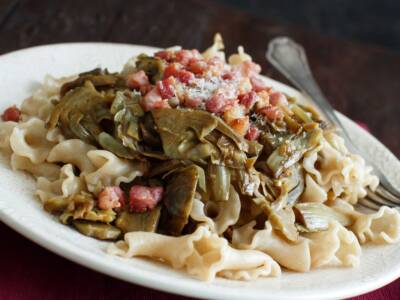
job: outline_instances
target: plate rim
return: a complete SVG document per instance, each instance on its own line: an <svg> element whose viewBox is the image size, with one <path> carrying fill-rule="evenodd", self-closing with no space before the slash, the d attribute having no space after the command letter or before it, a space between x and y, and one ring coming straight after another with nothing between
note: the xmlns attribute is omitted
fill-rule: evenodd
<svg viewBox="0 0 400 300"><path fill-rule="evenodd" d="M149 288L174 294L198 298L207 298L211 297L215 299L241 299L240 295L237 295L237 290L233 288L231 293L228 292L229 287L218 286L218 288L224 289L222 293L216 293L212 290L205 293L206 290L200 290L197 283L183 286L178 283L172 285L165 281L161 281L159 276L156 280L149 278L152 272L148 270L137 272L135 277L125 272L119 273L115 266L109 265L91 256L87 255L83 252L79 252L75 245L70 244L68 248L58 244L56 239L47 238L44 234L41 234L34 229L26 226L14 219L0 208L0 221L29 240L58 255L80 265L103 274L131 283L137 284ZM400 277L400 262L398 268L385 273L377 280L335 292L328 295L323 299L333 299L356 296L370 292L390 283ZM136 44L107 42L69 42L65 43L57 43L37 45L5 53L0 55L0 61L9 57L26 53L30 51L39 51L45 48L76 46L93 46L110 47L143 48L154 50L161 49L156 47ZM273 299L321 299L320 295L315 294L295 295L286 295L273 296ZM283 83L267 77L270 80L289 89L298 92L296 89ZM339 116L352 124L352 126L357 126L356 123L339 112L336 112ZM263 295L256 295L252 294L248 299L260 299ZM366 133L389 151L386 146L380 143L373 135ZM205 285L210 284L198 281Z"/></svg>

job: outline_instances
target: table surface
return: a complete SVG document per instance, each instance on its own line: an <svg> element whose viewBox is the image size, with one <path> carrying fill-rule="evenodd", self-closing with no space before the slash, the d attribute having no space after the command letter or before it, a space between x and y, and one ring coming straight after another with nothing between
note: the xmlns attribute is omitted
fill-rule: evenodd
<svg viewBox="0 0 400 300"><path fill-rule="evenodd" d="M243 45L255 60L262 65L264 74L281 81L286 82L265 60L264 55L269 40L275 36L286 35L293 38L305 47L315 77L335 108L353 119L367 124L373 134L387 146L396 156L400 157L400 107L398 98L400 94L400 54L381 48L328 37L295 27L283 26L210 1L191 0L187 1L170 0L140 1L107 0L89 1L57 1L45 0L41 1L25 0L8 1L0 0L0 54L35 45L64 42L96 41L130 43L165 47L178 44L184 47L203 49L209 46L216 31L223 35L228 53L232 53L238 45ZM126 283L84 268L57 256L32 243L0 223L0 234L4 243L0 263L0 299L106 299L110 298L127 299L189 299ZM389 286L356 299L396 299L400 291L400 279Z"/></svg>

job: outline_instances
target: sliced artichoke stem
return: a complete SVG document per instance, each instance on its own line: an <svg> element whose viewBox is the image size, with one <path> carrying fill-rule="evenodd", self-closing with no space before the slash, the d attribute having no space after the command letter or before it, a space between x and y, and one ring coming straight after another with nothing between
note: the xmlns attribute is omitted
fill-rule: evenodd
<svg viewBox="0 0 400 300"><path fill-rule="evenodd" d="M344 226L348 226L352 224L352 219L348 216L344 214L339 212L332 208L321 203L299 203L294 206L294 210L296 215L296 221L305 227L308 231L320 231L327 230L331 221L336 220Z"/></svg>

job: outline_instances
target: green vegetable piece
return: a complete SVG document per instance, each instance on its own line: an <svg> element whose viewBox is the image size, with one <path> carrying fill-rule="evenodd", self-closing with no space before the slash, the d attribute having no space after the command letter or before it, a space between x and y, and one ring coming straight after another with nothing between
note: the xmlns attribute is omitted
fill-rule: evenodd
<svg viewBox="0 0 400 300"><path fill-rule="evenodd" d="M96 144L96 138L103 130L98 123L105 119L111 119L111 115L109 112L109 105L113 98L112 96L105 95L98 92L90 81L86 81L83 86L75 88L62 97L60 101L53 110L48 123L48 128L54 128L58 125L64 134L69 138L78 138L88 143Z"/></svg>
<svg viewBox="0 0 400 300"><path fill-rule="evenodd" d="M44 202L43 207L46 211L54 214L62 212L67 208L68 204L68 199L60 197L53 197Z"/></svg>
<svg viewBox="0 0 400 300"><path fill-rule="evenodd" d="M163 175L172 171L173 171L182 166L182 162L178 160L167 160L161 162L157 161L156 163L152 164L150 168L149 169L149 175L148 175L150 178L155 176L162 175Z"/></svg>
<svg viewBox="0 0 400 300"><path fill-rule="evenodd" d="M160 137L156 129L156 127L152 116L150 113L146 113L148 114L145 114L141 122L140 123L140 130L143 142L147 145L152 147L161 148L162 145Z"/></svg>
<svg viewBox="0 0 400 300"><path fill-rule="evenodd" d="M116 240L121 234L121 230L116 227L112 225L92 222L88 221L76 220L72 222L73 226L81 233L87 236L93 237L102 240Z"/></svg>
<svg viewBox="0 0 400 300"><path fill-rule="evenodd" d="M85 212L80 216L74 216L74 212L69 211L65 211L59 218L62 223L65 224L69 223L70 220L73 219L85 220L90 221L106 223L110 223L115 220L116 214L113 210L109 209L111 210L93 210Z"/></svg>
<svg viewBox="0 0 400 300"><path fill-rule="evenodd" d="M322 120L320 114L315 107L309 105L305 105L301 104L298 103L298 106L304 110L306 112L311 114L312 118L315 122L320 122Z"/></svg>
<svg viewBox="0 0 400 300"><path fill-rule="evenodd" d="M151 112L161 138L164 152L169 157L175 159L189 159L198 162L204 162L204 159L208 158L215 149L211 144L208 144L204 137L208 135L211 131L215 129L218 123L218 120L210 114L206 112L198 110L196 111L176 109L158 109Z"/></svg>
<svg viewBox="0 0 400 300"><path fill-rule="evenodd" d="M105 132L103 132L99 134L97 138L99 143L101 147L115 154L120 157L129 159L133 159L138 156L134 153L133 153L127 148L119 141L115 138L109 134Z"/></svg>
<svg viewBox="0 0 400 300"><path fill-rule="evenodd" d="M274 210L266 199L260 198L256 198L252 200L262 209L267 216L273 228L278 231L287 239L294 242L298 240L299 233L295 224L295 215L292 207L283 207L278 210Z"/></svg>
<svg viewBox="0 0 400 300"><path fill-rule="evenodd" d="M205 111L200 110L180 109L159 109L151 111L153 118L162 141L163 150L168 157L175 159L189 160L203 164L206 164L210 158L213 164L224 165L235 168L250 167L254 162L254 158L247 158L246 153L251 156L258 155L262 146L260 144L246 141L235 133L228 125L219 118Z"/></svg>
<svg viewBox="0 0 400 300"><path fill-rule="evenodd" d="M139 70L143 70L149 78L150 82L154 84L158 81L162 80L165 68L165 63L160 59L156 57L150 57L145 54L142 54L137 57L136 65L136 69Z"/></svg>
<svg viewBox="0 0 400 300"><path fill-rule="evenodd" d="M283 119L285 123L286 127L286 129L290 131L291 133L298 134L302 131L302 127L300 123L290 114L288 112L284 112L284 117Z"/></svg>
<svg viewBox="0 0 400 300"><path fill-rule="evenodd" d="M277 211L272 211L269 216L269 219L273 228L279 231L289 240L294 242L298 240L299 233L295 225L295 215L291 207L285 207Z"/></svg>
<svg viewBox="0 0 400 300"><path fill-rule="evenodd" d="M348 216L335 210L332 208L321 203L299 203L294 206L294 210L296 214L296 221L302 225L310 232L327 230L329 226L329 221L336 220L344 226L348 226L352 224L352 219Z"/></svg>
<svg viewBox="0 0 400 300"><path fill-rule="evenodd" d="M319 129L317 129L311 132L303 132L299 135L290 140L288 139L282 144L274 150L267 160L267 165L272 172L275 178L277 178L286 170L297 163L303 156L305 152L309 150L317 144L320 138L321 132Z"/></svg>
<svg viewBox="0 0 400 300"><path fill-rule="evenodd" d="M213 153L211 159L213 164L223 165L228 166L232 168L238 169L242 169L244 168L248 169L252 167L256 159L256 157L249 158L244 151L239 150L231 140L225 136L220 136L217 141L216 145L219 151L218 153Z"/></svg>
<svg viewBox="0 0 400 300"><path fill-rule="evenodd" d="M75 194L70 196L66 198L58 197L54 197L49 199L45 201L43 205L45 210L55 214L60 213L66 212L70 212L76 218L82 217L86 213L92 210L95 202L92 195L83 191L82 190L79 194Z"/></svg>
<svg viewBox="0 0 400 300"><path fill-rule="evenodd" d="M204 169L202 167L195 165L192 166L196 167L198 174L198 187L204 192L208 191L207 190L206 181L206 177Z"/></svg>
<svg viewBox="0 0 400 300"><path fill-rule="evenodd" d="M85 81L89 81L97 88L111 88L119 86L120 87L125 87L125 82L122 77L116 74L111 74L106 70L102 70L98 68L91 71L79 74L78 78L70 82L65 83L60 90L60 95L63 96L69 91L75 88L84 85Z"/></svg>
<svg viewBox="0 0 400 300"><path fill-rule="evenodd" d="M284 186L288 192L288 194L286 200L286 204L290 206L294 205L298 200L304 190L304 176L301 168L299 164L297 164L288 169L287 173L289 173L289 176L284 178L280 179L280 186Z"/></svg>
<svg viewBox="0 0 400 300"><path fill-rule="evenodd" d="M312 114L309 112L304 111L301 107L296 104L292 104L290 107L295 116L304 123L313 123Z"/></svg>
<svg viewBox="0 0 400 300"><path fill-rule="evenodd" d="M242 137L237 134L236 133L232 128L231 126L230 126L220 119L218 119L218 121L217 130L223 134L228 137L234 142L238 149L243 151L248 153L250 149L249 142ZM252 150L255 151L255 149Z"/></svg>
<svg viewBox="0 0 400 300"><path fill-rule="evenodd" d="M199 177L198 169L194 166L190 166L173 173L170 177L171 178L168 183L163 201L162 218L161 216L159 230L170 235L176 236L180 235L184 227L188 222L190 212L192 208L194 198Z"/></svg>
<svg viewBox="0 0 400 300"><path fill-rule="evenodd" d="M138 147L137 142L141 139L139 129L139 121L142 116L144 116L144 112L141 107L140 104L141 95L139 93L127 91L124 92L120 91L117 93L110 110L114 117L114 122L118 132L118 136L124 143L127 146L136 151Z"/></svg>
<svg viewBox="0 0 400 300"><path fill-rule="evenodd" d="M138 231L155 232L157 228L158 223L160 216L161 206L157 206L153 210L142 213L122 212L115 221L115 225L125 233L127 232Z"/></svg>

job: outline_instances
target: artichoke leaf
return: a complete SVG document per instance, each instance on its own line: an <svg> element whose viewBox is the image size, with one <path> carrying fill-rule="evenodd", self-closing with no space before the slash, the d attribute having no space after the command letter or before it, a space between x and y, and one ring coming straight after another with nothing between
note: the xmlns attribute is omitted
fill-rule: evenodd
<svg viewBox="0 0 400 300"><path fill-rule="evenodd" d="M256 141L249 141L245 139L234 131L231 126L230 126L225 122L221 119L218 118L218 124L216 129L225 136L231 139L234 143L238 149L249 154L251 156L258 156L262 149L262 145L260 144Z"/></svg>
<svg viewBox="0 0 400 300"><path fill-rule="evenodd" d="M272 132L268 130L265 130L261 135L259 140L264 147L263 148L263 153L267 155L269 155L286 140L290 140L290 139L294 138L295 135L291 133L285 132Z"/></svg>
<svg viewBox="0 0 400 300"><path fill-rule="evenodd" d="M155 84L157 81L162 80L164 72L165 67L166 67L164 62L160 59L156 57L150 57L145 54L141 54L137 57L136 64L136 69L139 70L143 70L149 78L151 83Z"/></svg>
<svg viewBox="0 0 400 300"><path fill-rule="evenodd" d="M300 164L296 164L287 170L288 176L276 181L279 183L275 183L275 186L286 187L284 188L288 191L286 201L287 205L291 206L295 204L303 192L304 190L304 177L303 172L300 166Z"/></svg>
<svg viewBox="0 0 400 300"><path fill-rule="evenodd" d="M156 127L153 118L150 113L146 113L142 119L139 125L140 127L140 131L143 142L147 145L153 147L160 148L162 145L160 137L156 129Z"/></svg>
<svg viewBox="0 0 400 300"><path fill-rule="evenodd" d="M194 198L199 177L198 169L194 165L178 170L170 175L168 181L163 203L162 215L160 221L159 230L167 234L176 236L180 235L184 227L188 222L193 203Z"/></svg>
<svg viewBox="0 0 400 300"><path fill-rule="evenodd" d="M75 219L91 221L105 223L110 223L115 220L116 214L113 210L99 210L95 209L90 211L84 212L78 219L74 214L74 213L70 211L66 211L62 214L61 214L59 218L62 223L65 224L69 223L70 219Z"/></svg>
<svg viewBox="0 0 400 300"><path fill-rule="evenodd" d="M298 240L299 233L295 225L295 215L292 207L285 207L277 211L272 212L269 216L269 219L273 228L279 231L289 240L294 242Z"/></svg>
<svg viewBox="0 0 400 300"><path fill-rule="evenodd" d="M327 230L329 226L329 221L336 220L344 226L348 226L352 224L352 219L348 216L332 208L321 203L313 203L299 203L294 206L294 210L296 215L296 220L310 232Z"/></svg>
<svg viewBox="0 0 400 300"><path fill-rule="evenodd" d="M138 158L138 154L134 153L135 152L130 151L130 149L126 147L119 141L115 138L109 134L105 132L103 132L98 135L97 140L101 147L115 154L120 157L128 159L131 159Z"/></svg>
<svg viewBox="0 0 400 300"><path fill-rule="evenodd" d="M151 112L153 116L154 120L159 131L166 132L177 135L181 135L190 130L190 129L194 131L200 141L203 141L205 136L212 132L218 125L218 118L205 111L197 110L175 109L169 109L158 109Z"/></svg>
<svg viewBox="0 0 400 300"><path fill-rule="evenodd" d="M160 215L161 209L160 205L149 211L142 213L138 213L123 211L118 217L115 222L115 225L125 233L135 231L156 232Z"/></svg>
<svg viewBox="0 0 400 300"><path fill-rule="evenodd" d="M287 169L294 165L303 157L304 153L314 147L318 142L320 138L321 134L321 129L316 129L310 132L303 132L290 140L288 139L272 152L272 153L268 158L266 163L269 168L273 173L274 177L277 178L281 176Z"/></svg>
<svg viewBox="0 0 400 300"><path fill-rule="evenodd" d="M228 201L230 188L231 184L231 174L229 169L223 165L219 165L209 164L207 173L213 198L212 199L217 202L222 201Z"/></svg>
<svg viewBox="0 0 400 300"><path fill-rule="evenodd" d="M111 119L111 113L106 113L112 100L112 96L108 96L100 93L96 90L91 82L86 81L84 85L73 89L60 99L60 102L54 107L48 123L48 128L54 128L58 125L64 134L69 138L78 138L84 141L92 144L95 143L97 135L103 131L99 124L104 119Z"/></svg>
<svg viewBox="0 0 400 300"><path fill-rule="evenodd" d="M215 151L215 147L209 143L203 138L216 128L218 121L212 115L202 111L197 111L174 109L158 109L151 112L161 138L164 152L168 157L175 159L188 159L199 162L204 163L206 158L210 156L213 151Z"/></svg>
<svg viewBox="0 0 400 300"><path fill-rule="evenodd" d="M175 170L183 165L183 162L178 160L164 160L166 161L157 162L151 165L148 176L149 178L161 175L163 175L172 171Z"/></svg>
<svg viewBox="0 0 400 300"><path fill-rule="evenodd" d="M134 150L137 150L138 147L137 142L141 139L139 131L139 123L140 117L144 116L144 112L139 104L141 96L138 93L126 91L124 92L118 91L113 102L111 106L110 111L114 116L114 122L117 128L118 136L124 143L125 146L129 147Z"/></svg>
<svg viewBox="0 0 400 300"><path fill-rule="evenodd" d="M79 220L75 220L73 221L72 222L73 226L81 233L87 236L93 237L102 240L116 240L121 234L121 230L114 226L109 224L99 223L89 221Z"/></svg>
<svg viewBox="0 0 400 300"><path fill-rule="evenodd" d="M242 168L251 166L252 162L248 163L249 161L246 155L246 153L240 150L236 147L232 141L225 136L222 136L217 139L216 145L220 151L217 152L215 151L212 153L211 160L213 164L219 164L228 166L234 168L242 169Z"/></svg>
<svg viewBox="0 0 400 300"><path fill-rule="evenodd" d="M68 198L58 197L52 197L44 202L43 207L46 211L54 214L62 212L68 207L69 202Z"/></svg>
<svg viewBox="0 0 400 300"><path fill-rule="evenodd" d="M304 123L310 123L314 122L312 118L312 114L311 113L304 110L298 105L295 103L294 103L290 105L290 108L293 113L294 113L294 117L295 116Z"/></svg>
<svg viewBox="0 0 400 300"><path fill-rule="evenodd" d="M273 228L278 231L288 240L294 242L298 240L299 234L295 222L295 214L292 208L287 206L279 209L280 210L274 210L268 201L264 198L254 198L253 201L262 208L264 212L267 216Z"/></svg>
<svg viewBox="0 0 400 300"><path fill-rule="evenodd" d="M60 95L63 96L69 91L74 89L74 88L82 86L86 81L90 81L95 87L99 88L103 88L107 87L110 88L118 86L123 87L125 86L125 82L122 77L117 74L111 74L106 70L102 71L99 67L91 71L79 74L78 78L72 81L66 83L61 87L60 91Z"/></svg>
<svg viewBox="0 0 400 300"><path fill-rule="evenodd" d="M116 217L116 213L112 210L111 209L109 210L92 210L85 213L81 219L87 220L89 221L93 221L105 223L110 223L114 221Z"/></svg>
<svg viewBox="0 0 400 300"><path fill-rule="evenodd" d="M119 145L119 152L121 157L130 158L130 156L139 159L143 159L140 155L164 160L168 157L159 151L153 150L154 146L160 143L159 140L158 133L151 127L152 119L150 114L145 114L139 103L141 97L140 93L127 91L118 91L110 110L114 117L114 121L117 131L115 138L116 141L121 141L123 147L127 148L128 151L123 152L123 149ZM113 143L116 149L117 144ZM148 147L145 143L149 143ZM108 140L111 142L110 137Z"/></svg>
<svg viewBox="0 0 400 300"><path fill-rule="evenodd" d="M197 165L192 165L197 169L198 177L198 184L197 184L200 189L204 192L206 192L207 191L206 178L205 172L203 168Z"/></svg>
<svg viewBox="0 0 400 300"><path fill-rule="evenodd" d="M224 165L237 168L248 167L254 163L254 159L247 159L246 152L250 155L258 155L262 146L253 142L249 142L238 135L223 121L218 117L213 115L208 112L200 110L180 109L158 109L152 111L153 118L161 138L164 151L167 156L174 159L186 159L205 164L210 157L212 164Z"/></svg>
<svg viewBox="0 0 400 300"><path fill-rule="evenodd" d="M223 121L219 120L218 124L217 129L220 132L224 135L228 137L234 142L238 149L248 153L249 150L249 146L247 142L244 138L240 136L227 124Z"/></svg>
<svg viewBox="0 0 400 300"><path fill-rule="evenodd" d="M95 201L92 195L86 192L82 191L78 194L75 194L65 198L61 197L54 197L49 199L44 202L44 209L49 212L53 213L57 213L70 212L73 214L74 218L80 218L86 213L90 211L94 208Z"/></svg>

